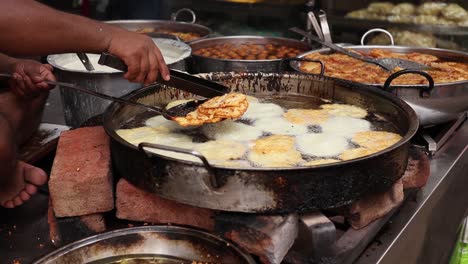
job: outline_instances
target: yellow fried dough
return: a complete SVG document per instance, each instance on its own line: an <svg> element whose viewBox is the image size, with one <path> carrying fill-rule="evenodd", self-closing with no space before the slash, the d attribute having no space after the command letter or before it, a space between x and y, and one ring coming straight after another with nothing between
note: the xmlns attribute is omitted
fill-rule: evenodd
<svg viewBox="0 0 468 264"><path fill-rule="evenodd" d="M325 110L328 114L336 116L340 116L358 118L363 118L367 116L367 112L366 110L359 107L353 105L341 104L323 104L325 105L321 105L321 108Z"/></svg>
<svg viewBox="0 0 468 264"><path fill-rule="evenodd" d="M399 134L389 132L381 131L366 131L364 132L358 132L352 137L352 142L366 148L378 151L385 149L395 144L403 138Z"/></svg>
<svg viewBox="0 0 468 264"><path fill-rule="evenodd" d="M327 164L333 163L340 162L340 160L334 159L317 159L319 160L314 160L306 162L301 165L306 166L313 166Z"/></svg>
<svg viewBox="0 0 468 264"><path fill-rule="evenodd" d="M328 112L323 110L303 109L289 109L284 115L285 118L290 122L294 124L304 124L308 125L315 124L320 124L328 120L329 116Z"/></svg>
<svg viewBox="0 0 468 264"><path fill-rule="evenodd" d="M253 152L262 153L260 154L275 153L286 152L294 149L295 140L294 137L283 135L274 135L255 140L252 149Z"/></svg>
<svg viewBox="0 0 468 264"><path fill-rule="evenodd" d="M195 149L205 156L209 161L221 162L238 159L242 157L247 152L247 147L243 144L237 142L231 141L215 140L217 141L210 141L196 145Z"/></svg>
<svg viewBox="0 0 468 264"><path fill-rule="evenodd" d="M349 160L358 158L370 155L377 152L377 151L365 148L355 148L353 149L349 149L345 151L340 155L339 156L340 159L345 160Z"/></svg>
<svg viewBox="0 0 468 264"><path fill-rule="evenodd" d="M255 141L250 153L248 157L251 162L258 166L265 167L290 167L295 165L303 161L301 153L295 149L294 144L294 137L281 135L275 135L267 137Z"/></svg>
<svg viewBox="0 0 468 264"><path fill-rule="evenodd" d="M236 93L232 93L221 96L215 97L198 106L198 107L195 111L191 112L184 117L177 117L173 119L177 123L182 126L194 126L201 125L207 123L214 123L219 122L224 119L233 119L238 118L243 115L248 108L249 104L245 95Z"/></svg>

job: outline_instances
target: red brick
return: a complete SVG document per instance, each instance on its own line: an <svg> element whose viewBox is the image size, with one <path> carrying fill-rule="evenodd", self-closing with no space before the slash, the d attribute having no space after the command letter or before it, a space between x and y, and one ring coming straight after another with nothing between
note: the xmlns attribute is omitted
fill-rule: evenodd
<svg viewBox="0 0 468 264"><path fill-rule="evenodd" d="M155 194L147 192L134 186L124 179L120 179L116 188L116 216L121 219L164 224L167 223L182 225L194 226L208 230L214 230L214 218L215 211L208 209L195 207L183 204L162 198Z"/></svg>
<svg viewBox="0 0 468 264"><path fill-rule="evenodd" d="M57 217L54 215L52 203L49 201L48 215L49 233L50 239L53 244L58 247L89 236L98 233L106 231L106 226L103 214L101 213L72 217Z"/></svg>
<svg viewBox="0 0 468 264"><path fill-rule="evenodd" d="M400 178L393 186L390 190L384 193L374 194L370 195L359 200L350 205L347 215L347 218L351 225L355 229L360 229L366 226L372 222L384 216L392 210L400 205L404 199L403 186L402 180Z"/></svg>
<svg viewBox="0 0 468 264"><path fill-rule="evenodd" d="M60 137L55 158L52 169L49 184L50 195L53 203L54 214L58 217L86 215L96 213L109 211L114 208L114 204L112 183L111 162L109 144L109 139L102 127L87 127L63 132Z"/></svg>
<svg viewBox="0 0 468 264"><path fill-rule="evenodd" d="M422 151L416 152L412 151L410 157L407 168L402 178L403 184L404 189L413 188L420 188L426 185L430 174L430 168L429 159Z"/></svg>

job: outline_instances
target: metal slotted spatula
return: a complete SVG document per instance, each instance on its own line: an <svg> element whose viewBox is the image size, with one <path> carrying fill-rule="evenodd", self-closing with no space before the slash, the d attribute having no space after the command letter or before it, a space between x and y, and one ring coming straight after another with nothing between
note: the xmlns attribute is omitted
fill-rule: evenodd
<svg viewBox="0 0 468 264"><path fill-rule="evenodd" d="M429 70L433 69L432 67L422 64L408 60L395 58L388 58L378 59L360 55L360 54L353 52L334 44L323 41L317 37L305 31L295 27L291 28L289 30L312 40L335 51L349 56L356 59L377 65L388 71L394 71L398 67L403 69L412 70Z"/></svg>
<svg viewBox="0 0 468 264"><path fill-rule="evenodd" d="M127 104L138 107L143 108L149 111L157 113L163 116L169 120L173 120L177 117L182 117L193 111L197 108L199 104L195 101L193 101L183 104L183 107L176 106L169 109L166 109L154 106L143 104L133 101L104 94L69 83L53 81L46 81L46 83L50 85L64 87L72 89L95 96L104 99L125 104ZM13 75L5 73L0 73L0 77L11 78ZM158 84L153 84L140 88L142 89L150 87L157 85Z"/></svg>

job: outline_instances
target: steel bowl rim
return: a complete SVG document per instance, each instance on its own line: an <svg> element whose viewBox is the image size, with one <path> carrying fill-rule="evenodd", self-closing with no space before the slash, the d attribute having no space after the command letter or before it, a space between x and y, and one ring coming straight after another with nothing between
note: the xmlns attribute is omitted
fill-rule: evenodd
<svg viewBox="0 0 468 264"><path fill-rule="evenodd" d="M62 65L60 65L56 62L56 58L68 54L75 54L70 52L69 53L55 54L51 54L47 56L47 60L48 64L52 65L53 67L62 71L75 73L88 74L96 75L103 74L101 75L116 74L123 74L123 72L119 70L116 70L112 72L100 71L96 70L92 71L87 71L86 69L82 70L73 70L66 68ZM157 45L156 41L167 44L172 43L172 45L182 51L183 55L176 61L175 61L167 66L175 65L175 64L185 60L191 56L192 50L190 45L184 42L170 39L160 38L152 38L153 42ZM87 53L89 54L100 55L97 53Z"/></svg>
<svg viewBox="0 0 468 264"><path fill-rule="evenodd" d="M87 246L97 242L124 235L147 233L183 233L201 237L208 238L212 241L215 240L224 244L229 243L229 247L242 257L251 263L256 263L251 256L239 248L236 244L221 237L205 231L197 229L174 225L153 225L149 226L144 226L132 227L114 230L99 234L97 234L78 240L57 249L34 262L34 264L40 264L58 257L63 256L73 250Z"/></svg>
<svg viewBox="0 0 468 264"><path fill-rule="evenodd" d="M308 43L295 39L280 37L265 36L245 35L240 35L238 36L231 36L213 37L201 39L196 40L190 43L191 47L194 44L218 40L233 39L262 39L271 40L269 39L287 41L304 44L310 48L311 47ZM209 59L215 61L239 62L242 63L254 63L279 62L288 58L276 59L253 60L226 59L220 59L203 56L192 53L192 57L197 57L205 59Z"/></svg>
<svg viewBox="0 0 468 264"><path fill-rule="evenodd" d="M135 19L136 20L130 19L125 19L123 20L108 20L103 22L107 23L113 25L113 24L124 23L129 23L133 24L142 23L151 23L172 24L177 24L186 26L190 26L201 29L207 31L207 34L195 40L191 41L187 41L187 43L192 43L193 41L197 41L206 38L213 33L212 29L209 28L203 25L202 25L195 23L191 23L182 21L164 20L155 20Z"/></svg>
<svg viewBox="0 0 468 264"><path fill-rule="evenodd" d="M396 45L392 46L384 45L346 45L345 48L362 49L391 49L404 50L408 49L414 52L422 52L425 50L431 50L441 52L446 52L450 54L459 55L468 57L468 52L453 50L437 48L412 47L408 46L400 46ZM316 53L327 52L332 51L328 48L322 48L314 50L308 51L298 55L297 58L302 58L310 54ZM332 77L327 76L327 77L365 85L372 86L383 87L385 84L365 83L348 80L342 78ZM434 87L449 85L456 85L468 83L468 80L462 80L462 81L439 83L434 83ZM306 74L315 75L319 74L308 73L300 70L298 61L291 61L290 65L295 71ZM424 84L419 84L417 85L391 85L391 87L402 88L418 88L428 86Z"/></svg>
<svg viewBox="0 0 468 264"><path fill-rule="evenodd" d="M408 143L411 138L415 135L419 127L419 119L418 119L415 111L403 100L398 97L394 96L389 93L371 86L367 86L357 83L353 83L353 85L358 85L360 89L364 89L371 93L375 93L387 99L408 114L409 124L408 130L399 142L387 148L372 154L354 159L333 163L310 166L280 167L227 167L214 164L209 164L212 168L219 169L241 171L273 171L277 172L286 171L305 171L313 169L317 169L317 170L343 166L353 163L376 157L392 151ZM138 150L138 147L126 141L117 134L115 130L111 130L108 126L104 125L104 128L107 133L117 141L127 147ZM182 163L187 165L196 166L203 168L205 167L202 163L178 159L149 152L149 156L157 156L163 159ZM114 107L118 107L120 105L114 102L105 109L103 116L103 123L106 124L105 120L109 119ZM133 91L126 95L121 96L126 99L130 99L137 95L150 89L154 89L154 87L148 87L145 89L140 89ZM276 76L282 74L274 73L239 73L231 72L231 74L243 75L247 76L257 74L262 74L262 76ZM290 74L283 74L287 76L304 77L306 78L311 77L306 74L296 73ZM334 81L343 81L339 79L334 79ZM221 74L230 74L225 72ZM333 78L325 77L324 78L332 79ZM217 74L215 73L206 73L209 74ZM414 120L410 120L412 116Z"/></svg>

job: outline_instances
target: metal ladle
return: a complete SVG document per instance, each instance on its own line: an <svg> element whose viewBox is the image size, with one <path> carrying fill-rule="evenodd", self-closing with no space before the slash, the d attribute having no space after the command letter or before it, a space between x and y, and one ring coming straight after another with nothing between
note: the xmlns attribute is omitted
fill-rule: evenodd
<svg viewBox="0 0 468 264"><path fill-rule="evenodd" d="M47 84L57 86L65 87L69 88L85 93L107 100L126 104L131 105L145 109L159 114L163 116L169 120L173 120L177 117L182 117L195 110L199 104L198 100L191 101L180 106L176 106L169 109L159 108L161 107L152 106L125 99L112 96L101 93L88 89L69 83L54 81L45 81ZM0 77L12 78L12 74L0 73ZM160 85L156 83L150 85L140 88L142 89L152 87L158 85Z"/></svg>

